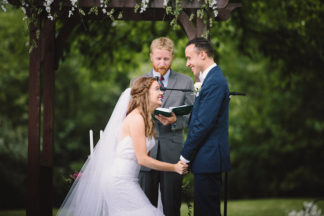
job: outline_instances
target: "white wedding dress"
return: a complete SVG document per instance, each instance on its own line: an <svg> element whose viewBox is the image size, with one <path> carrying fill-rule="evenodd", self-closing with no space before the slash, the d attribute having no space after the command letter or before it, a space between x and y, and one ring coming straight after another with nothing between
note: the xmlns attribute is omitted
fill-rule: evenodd
<svg viewBox="0 0 324 216"><path fill-rule="evenodd" d="M163 215L162 212L153 206L148 199L141 188L138 182L138 176L140 169L140 167L137 161L133 146L132 145L132 141L130 136L127 136L121 140L117 147L116 153L116 157L112 165L113 169L107 183L106 195L108 208L108 215L119 216L159 216ZM150 140L146 139L147 150L149 151L154 145L154 139Z"/></svg>
<svg viewBox="0 0 324 216"><path fill-rule="evenodd" d="M117 103L104 131L102 136L96 145L92 156L84 164L80 172L81 173L74 183L59 210L56 216L164 216L161 211L152 205L141 188L138 182L138 176L140 169L135 153L130 135L120 139L120 134L123 120L125 119L129 101L130 101L130 89L126 89L121 96ZM154 140L146 139L147 153L154 145Z"/></svg>

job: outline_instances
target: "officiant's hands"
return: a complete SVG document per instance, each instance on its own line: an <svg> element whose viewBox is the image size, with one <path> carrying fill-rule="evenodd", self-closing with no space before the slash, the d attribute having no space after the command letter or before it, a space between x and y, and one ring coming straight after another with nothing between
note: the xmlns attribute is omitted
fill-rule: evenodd
<svg viewBox="0 0 324 216"><path fill-rule="evenodd" d="M181 175L187 174L188 172L188 164L182 161L180 161L176 164L175 165L175 172L176 172Z"/></svg>
<svg viewBox="0 0 324 216"><path fill-rule="evenodd" d="M167 125L175 123L177 119L176 115L172 112L172 113L171 117L167 117L160 114L161 115L155 115L155 118L159 120L162 123L160 124Z"/></svg>

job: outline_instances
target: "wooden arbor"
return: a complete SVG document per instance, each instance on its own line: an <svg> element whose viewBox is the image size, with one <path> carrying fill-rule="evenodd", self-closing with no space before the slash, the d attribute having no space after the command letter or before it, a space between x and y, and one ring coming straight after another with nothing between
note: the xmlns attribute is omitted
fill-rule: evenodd
<svg viewBox="0 0 324 216"><path fill-rule="evenodd" d="M58 18L64 20L64 26L57 33L55 27L55 22L45 17L38 16L36 24L31 24L29 28L30 34L30 45L37 41L37 46L33 48L30 54L29 79L29 111L28 154L27 207L27 216L47 216L52 215L52 189L53 155L54 147L53 136L54 114L54 91L55 71L58 67L59 60L62 53L65 40L76 24L80 22L80 16L73 16L67 19L69 7L71 8L69 1L64 1L61 10L57 11L59 15ZM167 16L163 7L163 0L152 0L147 9L144 13L135 13L134 9L136 2L135 0L112 0L109 4L108 10L115 9L114 17L122 10L123 14L122 20L149 20L153 21L164 20L169 20L172 18ZM182 6L183 10L178 17L178 21L190 39L200 36L207 30L207 26L201 19L197 18L190 22L189 18L190 13L195 12L199 9L201 5L198 0L190 1L183 1ZM229 3L229 0L217 0L218 15L217 20L222 21L227 20L230 16L232 10L242 5L239 3ZM100 0L79 0L79 7L86 11L93 7L100 7ZM100 14L96 16L85 15L82 19L99 19L107 15ZM59 0L55 0L53 4L52 10L57 10ZM8 0L11 4L19 6L19 0ZM42 0L34 0L34 6L42 5ZM31 17L36 15L29 12L27 16ZM43 132L41 141L41 126Z"/></svg>

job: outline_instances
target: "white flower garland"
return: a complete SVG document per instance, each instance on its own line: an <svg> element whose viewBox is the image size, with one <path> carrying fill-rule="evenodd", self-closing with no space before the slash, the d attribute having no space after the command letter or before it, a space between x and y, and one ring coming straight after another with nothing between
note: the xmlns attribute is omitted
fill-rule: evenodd
<svg viewBox="0 0 324 216"><path fill-rule="evenodd" d="M26 0L20 0L21 4L21 9L25 15L24 20L28 18L26 14L27 9L34 11L30 13L40 14L41 12L45 13L48 19L53 20L57 19L57 14L52 12L51 8L54 0L43 0L42 8L35 8L37 7L29 8L33 5L30 5L24 1ZM191 13L190 20L191 21L195 15L196 16L202 19L206 19L206 9L210 9L214 12L214 17L218 17L217 0L205 0L200 9L197 10L196 15ZM163 6L166 10L166 14L170 14L174 16L170 24L174 29L177 24L177 18L182 10L181 5L181 0L175 0L175 7L170 6L170 0L163 0ZM90 8L88 14L95 13L97 16L99 11L100 12L105 15L109 17L113 22L115 19L113 15L115 11L114 9L108 10L109 0L100 0L100 4L99 7L94 7ZM68 12L68 18L72 17L76 11L77 12L82 15L86 15L82 8L80 8L78 4L78 0L69 0L71 4L71 8ZM150 1L154 0L142 0L138 5L137 2L134 9L136 13L137 12L142 13L146 11L149 6ZM0 0L0 10L7 11L6 7L9 3L8 0ZM119 12L118 19L122 19L122 12ZM210 26L212 26L213 19L210 17ZM30 22L34 22L31 19ZM208 34L208 32L205 33Z"/></svg>

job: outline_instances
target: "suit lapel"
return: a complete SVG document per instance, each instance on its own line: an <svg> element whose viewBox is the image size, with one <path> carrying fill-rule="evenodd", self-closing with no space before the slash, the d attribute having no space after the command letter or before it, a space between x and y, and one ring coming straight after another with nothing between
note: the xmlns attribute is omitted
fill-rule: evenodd
<svg viewBox="0 0 324 216"><path fill-rule="evenodd" d="M169 76L167 88L174 88L176 83L176 77L173 71L171 70L170 69L170 74ZM171 90L167 90L166 92L165 90L164 97L162 107L164 107L167 100L171 93Z"/></svg>

